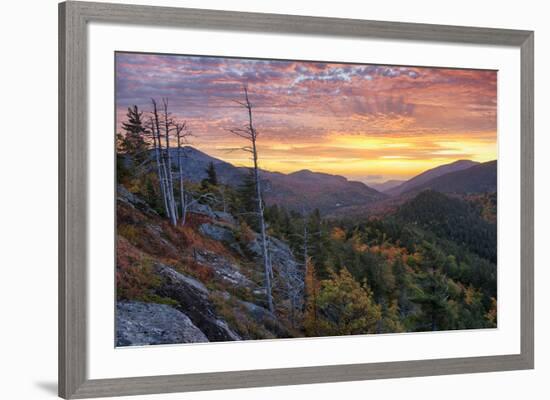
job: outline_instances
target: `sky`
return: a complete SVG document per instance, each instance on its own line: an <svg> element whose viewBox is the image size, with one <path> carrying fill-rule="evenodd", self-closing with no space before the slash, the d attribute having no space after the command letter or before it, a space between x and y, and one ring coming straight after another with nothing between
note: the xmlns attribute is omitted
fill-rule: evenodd
<svg viewBox="0 0 550 400"><path fill-rule="evenodd" d="M118 52L116 56L116 98L117 132L126 117L127 108L135 104L146 114L151 111L151 98L168 99L169 109L176 120L185 121L192 134L189 144L210 155L239 166L250 166L249 154L235 149L245 145L244 139L230 134L229 129L243 126L247 121L246 111L234 101L243 100L243 84L247 84L258 137L260 168L287 173L304 169L340 175L367 183L377 183L392 179L406 179L433 167L462 159L468 159L482 162L497 159L497 71L293 61L265 60L130 53Z"/></svg>

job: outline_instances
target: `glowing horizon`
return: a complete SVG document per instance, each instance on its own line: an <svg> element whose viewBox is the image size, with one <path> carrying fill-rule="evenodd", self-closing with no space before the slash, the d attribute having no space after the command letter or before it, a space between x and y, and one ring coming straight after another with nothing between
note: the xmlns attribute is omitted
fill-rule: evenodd
<svg viewBox="0 0 550 400"><path fill-rule="evenodd" d="M250 165L247 152L227 151L244 145L243 140L230 134L227 129L244 124L246 115L234 101L242 98L242 84L247 82L254 109L255 126L260 133L258 141L261 169L288 173L304 169L346 176L349 179L372 183L395 179L406 179L431 168L461 159L483 162L497 159L497 71L290 61L262 60L125 53L116 53L116 89L117 132L125 118L127 107L136 104L143 111L150 110L150 98L169 98L170 110L176 119L185 120L193 134L190 145L212 156L239 166Z"/></svg>

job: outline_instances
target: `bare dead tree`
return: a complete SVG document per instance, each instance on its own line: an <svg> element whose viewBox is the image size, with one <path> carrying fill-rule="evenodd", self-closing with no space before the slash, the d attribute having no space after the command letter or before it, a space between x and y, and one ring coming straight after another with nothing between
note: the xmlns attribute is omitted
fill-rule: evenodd
<svg viewBox="0 0 550 400"><path fill-rule="evenodd" d="M305 274L302 272L301 263L288 259L278 268L278 278L282 283L281 288L284 298L288 300L288 313L290 321L293 327L296 327L296 321L300 320L299 316L302 314L304 301L304 290L305 286L304 282Z"/></svg>
<svg viewBox="0 0 550 400"><path fill-rule="evenodd" d="M185 121L182 123L175 123L175 129L177 141L177 157L180 199L181 218L180 222L182 226L185 225L188 205L187 207L187 194L184 184L183 171L183 164L182 159L184 147L182 145L183 143L187 143L187 138L192 134L188 131L186 122Z"/></svg>
<svg viewBox="0 0 550 400"><path fill-rule="evenodd" d="M301 233L293 233L292 236L297 238L302 242L297 251L301 252L301 257L296 266L297 268L288 272L290 276L290 285L293 285L287 289L291 296L291 305L300 312L304 311L306 295L306 279L308 264L312 262L309 252L309 250L315 240L321 236L321 230L311 231L309 225L306 207L302 207L302 219L303 225Z"/></svg>
<svg viewBox="0 0 550 400"><path fill-rule="evenodd" d="M234 101L246 110L248 119L247 123L243 126L229 129L229 132L248 141L249 145L241 147L241 150L248 152L252 155L254 177L256 189L257 213L260 227L262 256L263 256L264 276L265 280L266 298L269 310L272 312L274 311L272 292L272 281L273 273L271 264L269 259L268 244L262 197L261 185L259 175L258 160L257 143L258 133L254 126L253 119L253 106L249 99L247 86L243 84L244 101Z"/></svg>
<svg viewBox="0 0 550 400"><path fill-rule="evenodd" d="M174 129L174 123L170 117L168 110L168 100L163 97L163 122L164 128L165 150L164 154L165 160L165 166L167 171L166 176L167 183L166 181L168 203L170 210L170 218L173 225L177 225L178 215L175 199L172 171L172 166L170 150L170 137L171 133Z"/></svg>
<svg viewBox="0 0 550 400"><path fill-rule="evenodd" d="M223 185L219 185L216 190L220 195L220 197L222 205L222 210L225 214L227 211L227 206L226 191L226 187L222 184Z"/></svg>
<svg viewBox="0 0 550 400"><path fill-rule="evenodd" d="M162 194L166 215L170 217L170 210L166 186L166 180L165 175L166 169L164 164L164 160L162 156L162 149L160 129L160 124L156 100L151 99L153 108L152 115L150 118L150 129L153 140L154 150L160 189Z"/></svg>

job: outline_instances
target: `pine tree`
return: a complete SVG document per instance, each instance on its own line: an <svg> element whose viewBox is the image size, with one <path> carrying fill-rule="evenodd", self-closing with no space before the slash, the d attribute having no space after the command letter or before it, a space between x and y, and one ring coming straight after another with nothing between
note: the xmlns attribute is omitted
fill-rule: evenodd
<svg viewBox="0 0 550 400"><path fill-rule="evenodd" d="M206 170L207 176L208 177L202 180L202 184L203 188L208 188L208 186L218 186L218 181L217 174L214 163L210 162Z"/></svg>
<svg viewBox="0 0 550 400"><path fill-rule="evenodd" d="M241 184L237 190L237 206L236 213L242 217L252 229L257 231L259 226L257 215L256 217L257 211L256 188L253 172L250 170L248 174L246 174Z"/></svg>
<svg viewBox="0 0 550 400"><path fill-rule="evenodd" d="M138 164L142 163L147 159L148 151L148 145L144 138L146 131L142 119L142 112L140 112L137 105L132 106L134 107L128 107L127 116L127 121L122 123L122 127L125 132L124 136L120 139L120 150L125 153L130 157Z"/></svg>
<svg viewBox="0 0 550 400"><path fill-rule="evenodd" d="M423 313L418 317L418 330L440 330L449 328L450 323L448 319L448 301L449 295L447 279L442 270L445 260L442 253L432 244L424 242L422 248L422 257L421 266L423 270L418 275L418 285L422 290L415 296L413 296L412 301L420 305Z"/></svg>
<svg viewBox="0 0 550 400"><path fill-rule="evenodd" d="M327 226L323 221L319 210L315 209L309 217L308 225L309 239L312 261L315 266L317 277L320 279L324 279L329 277L329 272L327 268L328 260L330 254L336 252L330 246L335 242L330 240L329 230Z"/></svg>
<svg viewBox="0 0 550 400"><path fill-rule="evenodd" d="M306 260L305 275L305 306L304 323L303 323L306 335L310 337L319 336L318 317L317 313L318 311L317 299L319 288L319 283L316 277L315 267L309 258Z"/></svg>

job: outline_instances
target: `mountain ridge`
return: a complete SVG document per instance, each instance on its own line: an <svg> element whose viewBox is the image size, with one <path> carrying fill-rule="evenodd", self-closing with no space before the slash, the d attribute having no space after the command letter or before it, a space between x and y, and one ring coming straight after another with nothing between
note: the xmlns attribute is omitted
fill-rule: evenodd
<svg viewBox="0 0 550 400"><path fill-rule="evenodd" d="M477 164L469 168L448 173L432 179L404 193L417 193L424 190L432 190L444 193L461 193L466 194L470 193L491 192L496 192L497 188L497 160L493 160L486 162Z"/></svg>
<svg viewBox="0 0 550 400"><path fill-rule="evenodd" d="M400 185L386 191L384 192L391 196L397 196L402 194L435 178L446 174L452 172L463 170L479 164L478 162L469 160L458 160L451 163L441 165L431 169L429 169L417 175Z"/></svg>
<svg viewBox="0 0 550 400"><path fill-rule="evenodd" d="M406 180L403 180L391 179L386 181L377 183L369 183L369 186L383 193L406 182Z"/></svg>
<svg viewBox="0 0 550 400"><path fill-rule="evenodd" d="M307 169L296 171L288 174L260 169L260 176L264 192L264 199L268 205L276 204L285 206L291 209L301 210L305 207L309 209L318 208L321 212L326 213L343 206L357 205L364 204L383 199L386 195L361 182L349 180L344 176L312 171ZM201 182L206 176L206 168L211 161L214 165L220 182L232 186L239 186L249 172L251 168L237 166L209 155L191 146L185 146L183 151L184 173L185 179L195 182ZM177 149L173 147L170 151L172 163L177 165Z"/></svg>
<svg viewBox="0 0 550 400"><path fill-rule="evenodd" d="M337 210L354 209L366 209L403 196L408 197L423 190L430 189L441 192L460 193L487 191L496 191L496 186L491 183L496 178L488 166L465 173L471 168L487 164L469 160L459 160L424 171L418 175L389 189L381 191L362 182L350 180L344 176L304 169L285 174L281 172L259 169L266 205L279 205L298 211L318 209L324 214L334 214ZM209 163L214 163L219 181L229 186L238 187L250 171L250 167L237 166L208 154L191 146L185 146L183 150L184 178L197 183L206 178L206 169ZM170 148L171 161L176 168L178 154L176 148ZM476 172L481 172L484 177L476 177Z"/></svg>

